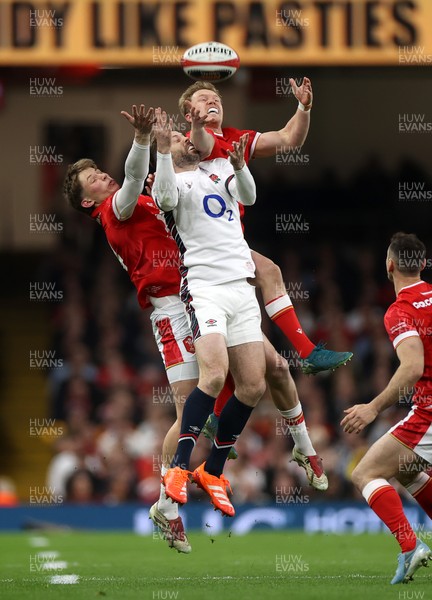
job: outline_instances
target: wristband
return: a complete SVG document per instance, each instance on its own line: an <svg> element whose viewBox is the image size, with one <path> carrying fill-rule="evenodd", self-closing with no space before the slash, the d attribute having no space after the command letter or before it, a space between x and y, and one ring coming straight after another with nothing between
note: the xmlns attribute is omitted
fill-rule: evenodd
<svg viewBox="0 0 432 600"><path fill-rule="evenodd" d="M304 112L309 112L312 106L312 102L311 102L307 105L302 104L299 100L298 105L298 109L299 109Z"/></svg>

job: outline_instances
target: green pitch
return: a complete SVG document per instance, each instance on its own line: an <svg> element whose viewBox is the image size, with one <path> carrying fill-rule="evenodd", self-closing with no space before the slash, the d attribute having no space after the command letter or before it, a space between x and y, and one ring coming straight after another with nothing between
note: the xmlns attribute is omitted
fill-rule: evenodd
<svg viewBox="0 0 432 600"><path fill-rule="evenodd" d="M225 534L213 537L193 532L189 536L194 550L190 555L178 554L157 536L143 537L125 533L54 533L1 534L0 597L5 600L64 600L103 598L117 600L125 599L178 600L259 600L263 599L304 600L354 600L381 599L401 600L431 598L432 570L421 568L415 576L415 580L407 585L390 586L389 582L396 569L397 544L390 535L306 535L302 533L252 533L238 538Z"/></svg>

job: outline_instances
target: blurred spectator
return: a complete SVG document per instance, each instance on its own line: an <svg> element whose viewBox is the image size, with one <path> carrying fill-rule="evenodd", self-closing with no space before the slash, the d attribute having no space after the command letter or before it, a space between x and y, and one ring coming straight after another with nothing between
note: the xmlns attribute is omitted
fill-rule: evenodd
<svg viewBox="0 0 432 600"><path fill-rule="evenodd" d="M73 472L66 481L65 486L65 502L77 504L85 504L97 501L98 497L96 490L96 483L91 473L85 469L80 469Z"/></svg>
<svg viewBox="0 0 432 600"><path fill-rule="evenodd" d="M19 501L14 482L8 477L0 476L0 507L10 507L18 505Z"/></svg>

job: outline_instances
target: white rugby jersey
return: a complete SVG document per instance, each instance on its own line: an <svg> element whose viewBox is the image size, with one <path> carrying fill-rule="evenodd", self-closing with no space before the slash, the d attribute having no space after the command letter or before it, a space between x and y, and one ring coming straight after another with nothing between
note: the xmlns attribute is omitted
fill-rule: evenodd
<svg viewBox="0 0 432 600"><path fill-rule="evenodd" d="M253 204L255 200L255 186L247 165L235 177L232 165L228 160L219 158L199 163L197 170L175 173L171 161L171 155L162 155L158 154L158 159L154 190L155 199L161 209L165 211L165 219L174 239L179 247L181 258L182 292L204 286L210 286L254 276L255 268L249 247L244 238L242 228L238 203L241 197L243 203Z"/></svg>

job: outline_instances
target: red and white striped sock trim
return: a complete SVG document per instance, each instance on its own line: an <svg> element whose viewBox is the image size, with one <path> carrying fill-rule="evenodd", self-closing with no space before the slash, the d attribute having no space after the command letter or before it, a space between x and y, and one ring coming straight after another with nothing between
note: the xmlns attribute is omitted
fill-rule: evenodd
<svg viewBox="0 0 432 600"><path fill-rule="evenodd" d="M362 493L363 496L369 505L374 494L380 489L384 487L392 487L387 480L383 479L384 478L380 478L371 481L363 488Z"/></svg>
<svg viewBox="0 0 432 600"><path fill-rule="evenodd" d="M284 312L284 310L292 308L292 303L289 296L285 294L281 296L272 300L265 305L265 309L269 317L273 319L278 316L279 313Z"/></svg>

